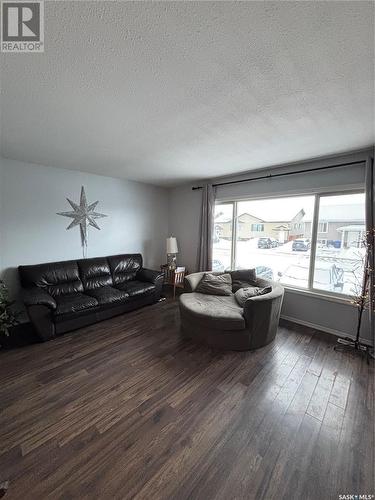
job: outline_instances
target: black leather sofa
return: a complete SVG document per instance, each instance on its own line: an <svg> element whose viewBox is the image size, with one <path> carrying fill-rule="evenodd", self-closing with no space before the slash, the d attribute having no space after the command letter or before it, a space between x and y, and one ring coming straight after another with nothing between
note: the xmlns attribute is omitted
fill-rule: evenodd
<svg viewBox="0 0 375 500"><path fill-rule="evenodd" d="M163 273L143 268L142 254L124 254L105 257L47 263L35 265L19 266L19 272L23 293L23 299L30 319L40 339L47 340L64 333L158 301L160 297L163 281Z"/></svg>

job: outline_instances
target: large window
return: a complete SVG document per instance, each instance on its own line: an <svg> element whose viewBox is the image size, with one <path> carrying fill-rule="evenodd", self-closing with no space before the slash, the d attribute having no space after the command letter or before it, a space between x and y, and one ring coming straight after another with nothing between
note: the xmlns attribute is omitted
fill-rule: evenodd
<svg viewBox="0 0 375 500"><path fill-rule="evenodd" d="M363 240L365 229L364 215L365 209L363 193L347 194L299 196L234 202L217 204L215 212L215 229L213 249L214 257L213 270L218 270L256 268L258 276L278 281L288 287L348 295L353 294L361 280L363 272Z"/></svg>
<svg viewBox="0 0 375 500"><path fill-rule="evenodd" d="M356 194L321 196L318 211L318 231L322 223L328 225L323 241L317 242L315 256L313 279L313 289L326 290L343 294L350 295L359 289L362 281L365 250L363 244L365 233L365 198L363 193ZM321 222L329 220L329 224Z"/></svg>

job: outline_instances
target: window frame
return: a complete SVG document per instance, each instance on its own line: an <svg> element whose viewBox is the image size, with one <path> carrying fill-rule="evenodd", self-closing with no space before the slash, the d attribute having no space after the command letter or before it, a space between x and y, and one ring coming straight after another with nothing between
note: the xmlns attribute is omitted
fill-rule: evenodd
<svg viewBox="0 0 375 500"><path fill-rule="evenodd" d="M322 192L309 192L294 194L284 194L276 193L269 196L252 197L221 201L219 199L214 202L218 205L232 204L233 207L232 212L233 216L232 225L231 259L231 270L235 269L236 258L237 222L238 202L266 200L277 198L294 198L310 196L314 197L313 219L311 225L311 238L310 255L308 283L306 288L302 287L281 284L287 290L292 292L315 296L340 302L352 303L352 296L347 294L319 289L313 286L315 269L316 253L318 239L320 200L325 197L340 196L355 194L365 194L364 188L352 189ZM328 221L327 223L327 234L328 232Z"/></svg>
<svg viewBox="0 0 375 500"><path fill-rule="evenodd" d="M234 259L235 246L234 232L236 237L237 237L237 216L235 219L235 209L237 215L237 202L235 201L227 201L221 202L217 200L215 202L215 208L217 204L218 205L232 205L232 234L231 247L230 264L232 270L234 267L235 260ZM214 222L214 228L215 226L215 220ZM235 228L236 225L236 230Z"/></svg>
<svg viewBox="0 0 375 500"><path fill-rule="evenodd" d="M316 217L316 231L312 226L312 237L310 259L309 277L311 278L311 286L309 286L307 290L315 295L318 295L340 299L346 302L352 302L352 296L344 293L323 290L313 286L315 269L316 253L316 249L318 237L318 228L320 205L320 200L323 198L337 196L343 196L353 194L365 194L365 189L357 189L355 190L345 190L319 193L315 193L315 198L318 204L314 206L314 220ZM365 216L365 209L364 211L364 218ZM328 223L327 228L328 230Z"/></svg>

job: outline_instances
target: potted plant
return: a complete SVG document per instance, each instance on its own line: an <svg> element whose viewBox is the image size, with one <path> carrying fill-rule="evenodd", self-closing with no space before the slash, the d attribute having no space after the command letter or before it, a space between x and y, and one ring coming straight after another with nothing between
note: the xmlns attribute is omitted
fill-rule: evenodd
<svg viewBox="0 0 375 500"><path fill-rule="evenodd" d="M18 320L19 313L13 310L14 301L9 300L9 292L7 287L4 282L5 281L0 280L0 345L4 346L8 344L7 340L10 334L10 329L19 323Z"/></svg>

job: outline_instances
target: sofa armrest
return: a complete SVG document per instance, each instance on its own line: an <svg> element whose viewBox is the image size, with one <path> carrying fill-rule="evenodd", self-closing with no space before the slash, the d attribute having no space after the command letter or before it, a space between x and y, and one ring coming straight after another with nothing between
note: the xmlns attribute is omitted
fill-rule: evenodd
<svg viewBox="0 0 375 500"><path fill-rule="evenodd" d="M141 281L156 284L164 279L164 273L159 271L149 270L151 269L142 268L137 274L137 278Z"/></svg>
<svg viewBox="0 0 375 500"><path fill-rule="evenodd" d="M23 299L24 304L28 307L38 305L42 305L47 306L50 310L55 310L57 306L56 302L52 296L42 289L37 287L32 287L34 288L23 289L22 293Z"/></svg>
<svg viewBox="0 0 375 500"><path fill-rule="evenodd" d="M269 343L275 336L279 321L284 292L284 288L279 283L266 280L262 280L262 285L267 286L272 285L272 291L269 293L252 297L246 300L243 310L243 315L245 319L247 327L251 336L251 344L252 348L256 348L260 346Z"/></svg>
<svg viewBox="0 0 375 500"><path fill-rule="evenodd" d="M265 287L272 286L272 291L268 293L262 295L258 295L251 297L247 299L244 305L244 310L247 306L249 308L253 304L259 304L265 302L271 302L276 299L283 297L284 293L284 288L278 283L273 281L262 279L257 279L257 285L261 287Z"/></svg>

